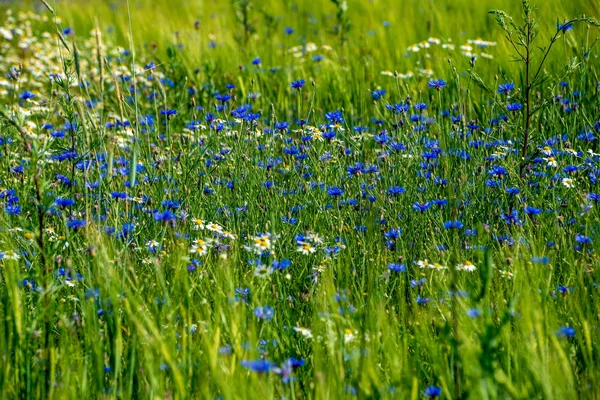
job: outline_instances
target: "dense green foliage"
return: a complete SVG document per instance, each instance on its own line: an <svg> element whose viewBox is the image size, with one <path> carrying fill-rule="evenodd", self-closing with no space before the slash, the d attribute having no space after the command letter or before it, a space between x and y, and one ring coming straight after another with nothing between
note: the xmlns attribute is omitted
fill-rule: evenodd
<svg viewBox="0 0 600 400"><path fill-rule="evenodd" d="M532 11L528 2L503 5L496 1L399 2L369 1L147 1L132 2L0 2L0 358L0 390L3 398L347 398L560 399L595 398L600 391L600 296L598 285L600 150L599 51L596 43L598 6L596 2L552 0Z"/></svg>

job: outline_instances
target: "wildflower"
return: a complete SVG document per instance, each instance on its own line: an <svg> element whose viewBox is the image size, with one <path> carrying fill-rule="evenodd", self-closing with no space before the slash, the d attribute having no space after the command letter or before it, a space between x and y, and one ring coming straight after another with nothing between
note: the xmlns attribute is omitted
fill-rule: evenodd
<svg viewBox="0 0 600 400"><path fill-rule="evenodd" d="M501 270L499 271L502 277L509 280L513 278L514 276L515 275L511 272L506 270Z"/></svg>
<svg viewBox="0 0 600 400"><path fill-rule="evenodd" d="M549 264L549 257L546 256L542 257L534 257L536 256L532 257L531 261L536 264Z"/></svg>
<svg viewBox="0 0 600 400"><path fill-rule="evenodd" d="M344 190L341 188L337 186L332 186L328 188L327 193L330 197L338 197L344 194Z"/></svg>
<svg viewBox="0 0 600 400"><path fill-rule="evenodd" d="M437 386L432 385L427 387L426 387L422 394L429 399L433 399L438 397L442 395L442 390L441 388Z"/></svg>
<svg viewBox="0 0 600 400"><path fill-rule="evenodd" d="M170 117L177 115L177 111L173 109L162 109L160 113L165 116Z"/></svg>
<svg viewBox="0 0 600 400"><path fill-rule="evenodd" d="M267 305L268 306L256 307L254 311L254 315L258 318L263 320L270 321L273 319L274 315L274 309L271 307Z"/></svg>
<svg viewBox="0 0 600 400"><path fill-rule="evenodd" d="M294 89L298 90L302 89L305 83L305 81L304 79L300 79L302 80L294 81L291 84L291 88Z"/></svg>
<svg viewBox="0 0 600 400"><path fill-rule="evenodd" d="M66 224L67 226L68 227L76 231L86 226L86 221L83 219L69 219Z"/></svg>
<svg viewBox="0 0 600 400"><path fill-rule="evenodd" d="M574 328L572 327L566 326L564 326L560 328L556 333L559 337L568 338L572 338L575 336L576 332Z"/></svg>
<svg viewBox="0 0 600 400"><path fill-rule="evenodd" d="M448 221L444 222L444 228L447 229L458 229L458 230L462 229L464 225L463 224L461 221L456 220L454 221Z"/></svg>
<svg viewBox="0 0 600 400"><path fill-rule="evenodd" d="M14 251L10 250L7 251L2 253L0 253L1 255L0 259L15 260L16 260L20 259L20 255Z"/></svg>
<svg viewBox="0 0 600 400"><path fill-rule="evenodd" d="M304 337L308 339L312 339L313 338L311 330L307 328L299 327L294 327L294 331L299 333Z"/></svg>
<svg viewBox="0 0 600 400"><path fill-rule="evenodd" d="M375 100L379 100L386 94L386 90L375 90L373 91L372 92L372 99Z"/></svg>
<svg viewBox="0 0 600 400"><path fill-rule="evenodd" d="M19 95L19 99L27 101L29 100L33 100L35 97L35 96L32 92L25 90L27 91L25 91Z"/></svg>
<svg viewBox="0 0 600 400"><path fill-rule="evenodd" d="M571 23L567 23L563 24L557 24L556 26L557 30L559 30L563 32L563 33L569 30L572 30L573 28L573 24Z"/></svg>
<svg viewBox="0 0 600 400"><path fill-rule="evenodd" d="M163 211L165 212L156 211L153 215L153 217L155 221L164 222L174 221L176 218L176 216L172 211L168 210Z"/></svg>
<svg viewBox="0 0 600 400"><path fill-rule="evenodd" d="M511 103L507 105L508 112L509 111L513 112L520 111L522 108L522 104L518 103Z"/></svg>
<svg viewBox="0 0 600 400"><path fill-rule="evenodd" d="M533 216L541 214L542 210L541 208L536 208L531 206L527 206L524 208L524 212L529 215Z"/></svg>
<svg viewBox="0 0 600 400"><path fill-rule="evenodd" d="M434 80L436 79L431 79L428 84L430 88L437 89L435 90L440 90L445 87L447 83L444 80L440 79Z"/></svg>
<svg viewBox="0 0 600 400"><path fill-rule="evenodd" d="M510 94L510 93L515 87L514 83L506 83L504 84L500 84L498 87L498 92L502 94Z"/></svg>
<svg viewBox="0 0 600 400"><path fill-rule="evenodd" d="M564 178L562 179L562 183L565 187L569 188L573 188L574 186L574 180L570 178Z"/></svg>
<svg viewBox="0 0 600 400"><path fill-rule="evenodd" d="M316 248L312 246L312 245L306 242L299 242L298 245L297 251L303 254L304 255L308 255L316 252Z"/></svg>
<svg viewBox="0 0 600 400"><path fill-rule="evenodd" d="M353 341L355 338L356 337L354 333L349 329L345 329L344 334L344 341L345 343L349 343Z"/></svg>
<svg viewBox="0 0 600 400"><path fill-rule="evenodd" d="M247 368L255 372L261 373L265 373L271 371L276 365L268 360L260 359L258 360L243 360L241 363L242 367Z"/></svg>
<svg viewBox="0 0 600 400"><path fill-rule="evenodd" d="M389 265L388 263L388 268L390 271L397 272L405 272L406 270L406 265L402 264L400 264L390 263Z"/></svg>
<svg viewBox="0 0 600 400"><path fill-rule="evenodd" d="M456 266L456 270L462 271L471 272L475 271L477 269L476 267L471 261L467 260L465 262Z"/></svg>
<svg viewBox="0 0 600 400"><path fill-rule="evenodd" d="M471 318L476 318L482 315L480 310L476 308L472 308L472 309L467 310L467 315Z"/></svg>
<svg viewBox="0 0 600 400"><path fill-rule="evenodd" d="M447 267L441 264L437 263L432 263L434 264L429 264L430 269L438 270L438 271L447 269Z"/></svg>
<svg viewBox="0 0 600 400"><path fill-rule="evenodd" d="M579 234L578 233L575 237L575 241L578 243L583 244L587 244L592 243L592 239L586 236Z"/></svg>

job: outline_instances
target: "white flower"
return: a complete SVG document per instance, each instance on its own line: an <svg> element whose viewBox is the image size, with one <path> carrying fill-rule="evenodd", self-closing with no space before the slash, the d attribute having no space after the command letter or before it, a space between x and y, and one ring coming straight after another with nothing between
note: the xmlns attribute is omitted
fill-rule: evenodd
<svg viewBox="0 0 600 400"><path fill-rule="evenodd" d="M311 330L307 328L301 327L294 327L294 331L297 332L301 333L305 338L311 339L313 338Z"/></svg>
<svg viewBox="0 0 600 400"><path fill-rule="evenodd" d="M565 187L569 188L573 188L575 186L574 183L573 179L569 178L564 178L562 179L562 183Z"/></svg>
<svg viewBox="0 0 600 400"><path fill-rule="evenodd" d="M298 245L297 251L300 252L305 255L311 254L316 252L316 248L311 245L311 244L304 242L299 242L299 247Z"/></svg>
<svg viewBox="0 0 600 400"><path fill-rule="evenodd" d="M4 251L2 259L3 258L9 260L16 260L20 259L20 255L15 252L16 251L9 250L5 252Z"/></svg>
<svg viewBox="0 0 600 400"><path fill-rule="evenodd" d="M466 260L465 262L456 266L456 269L460 271L472 272L476 270L477 269L475 265L470 262L471 261Z"/></svg>
<svg viewBox="0 0 600 400"><path fill-rule="evenodd" d="M512 279L513 276L514 278L514 274L512 272L505 270L500 270L500 275L506 279Z"/></svg>

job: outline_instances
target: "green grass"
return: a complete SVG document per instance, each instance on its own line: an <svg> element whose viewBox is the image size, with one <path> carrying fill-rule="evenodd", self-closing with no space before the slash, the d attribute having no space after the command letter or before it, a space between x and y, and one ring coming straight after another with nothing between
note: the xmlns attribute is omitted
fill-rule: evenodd
<svg viewBox="0 0 600 400"><path fill-rule="evenodd" d="M581 24L559 36L533 90L527 159L521 160L526 119L525 70L488 10L498 8L518 17L520 2L408 1L393 7L387 1L351 2L339 18L333 1L255 1L248 15L248 36L237 16L241 2L132 1L109 4L104 1L49 3L60 21L43 4L2 3L0 39L0 254L0 390L3 398L424 398L433 385L448 399L594 399L600 390L598 255L599 116L597 27ZM598 17L598 2L553 0L537 6L538 46L546 46L557 26L575 15ZM462 54L460 46L479 37L498 45L475 50L476 60ZM456 45L453 51L438 45L412 53L407 48L431 37ZM314 42L318 50L296 57L286 50ZM248 360L270 362L264 374L248 368ZM412 79L394 78L381 71L414 72ZM497 92L498 84L516 83L509 96ZM432 77L448 82L440 91L429 87ZM288 377L289 357L304 361ZM476 266L472 273L454 268L468 260ZM533 66L537 69L543 52L533 49ZM522 103L524 110L509 112L507 104ZM298 79L307 80L300 90L289 88ZM231 99L217 99L214 93L231 94ZM372 91L386 89L380 100ZM438 266L418 267L426 260ZM446 222L461 221L454 230ZM71 26L75 34L59 33Z"/></svg>

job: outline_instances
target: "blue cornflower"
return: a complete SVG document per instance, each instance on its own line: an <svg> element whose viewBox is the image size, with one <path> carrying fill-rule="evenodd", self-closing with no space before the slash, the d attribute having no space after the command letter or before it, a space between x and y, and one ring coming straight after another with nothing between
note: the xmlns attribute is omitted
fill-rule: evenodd
<svg viewBox="0 0 600 400"><path fill-rule="evenodd" d="M256 58L252 60L252 64L254 65L258 65L257 66L261 64L261 59L258 57L256 57Z"/></svg>
<svg viewBox="0 0 600 400"><path fill-rule="evenodd" d="M388 268L390 271L397 272L405 272L406 270L406 265L402 264L390 263L389 265L388 263Z"/></svg>
<svg viewBox="0 0 600 400"><path fill-rule="evenodd" d="M336 186L332 186L328 188L327 193L330 197L338 197L344 194L344 190L340 187Z"/></svg>
<svg viewBox="0 0 600 400"><path fill-rule="evenodd" d="M515 112L520 111L522 108L522 104L518 103L511 103L507 105L507 107L508 111Z"/></svg>
<svg viewBox="0 0 600 400"><path fill-rule="evenodd" d="M462 229L464 225L463 224L461 221L455 220L453 221L452 220L444 222L444 228L447 229Z"/></svg>
<svg viewBox="0 0 600 400"><path fill-rule="evenodd" d="M508 174L508 172L506 168L502 166L494 165L489 171L488 169L488 174L501 177Z"/></svg>
<svg viewBox="0 0 600 400"><path fill-rule="evenodd" d="M166 222L170 221L174 221L176 219L176 215L171 211L167 209L163 212L158 211L154 212L153 217L155 221Z"/></svg>
<svg viewBox="0 0 600 400"><path fill-rule="evenodd" d="M498 92L502 94L510 94L510 93L515 87L514 83L511 82L511 83L500 84L498 87Z"/></svg>
<svg viewBox="0 0 600 400"><path fill-rule="evenodd" d="M566 23L564 24L557 24L556 26L557 30L561 30L563 33L569 30L572 30L573 28L573 24L571 23Z"/></svg>
<svg viewBox="0 0 600 400"><path fill-rule="evenodd" d="M392 196L396 196L400 194L402 194L406 192L405 188L401 186L393 186L388 189L388 195Z"/></svg>
<svg viewBox="0 0 600 400"><path fill-rule="evenodd" d="M517 187L507 187L505 190L508 194L513 195L513 196L518 194L519 192L520 194L520 189Z"/></svg>
<svg viewBox="0 0 600 400"><path fill-rule="evenodd" d="M286 27L285 30L284 30L287 35L290 35L294 33L294 29L290 27Z"/></svg>
<svg viewBox="0 0 600 400"><path fill-rule="evenodd" d="M372 96L373 100L379 100L386 94L386 90L375 90L372 92Z"/></svg>
<svg viewBox="0 0 600 400"><path fill-rule="evenodd" d="M275 364L267 360L261 359L256 360L243 360L241 363L242 367L247 368L255 372L264 373L268 372L275 367Z"/></svg>
<svg viewBox="0 0 600 400"><path fill-rule="evenodd" d="M592 239L586 236L579 234L578 233L575 237L576 242L582 244L587 244L592 243Z"/></svg>
<svg viewBox="0 0 600 400"><path fill-rule="evenodd" d="M86 223L85 219L72 219L66 222L67 227L68 227L76 231L84 227L85 227Z"/></svg>
<svg viewBox="0 0 600 400"><path fill-rule="evenodd" d="M256 307L254 310L254 314L257 318L262 319L267 321L271 321L273 318L275 312L273 308L267 305L268 306L264 306Z"/></svg>
<svg viewBox="0 0 600 400"><path fill-rule="evenodd" d="M530 206L528 206L524 208L524 212L529 215L533 215L532 216L541 214L542 213L542 209L541 208L537 208Z"/></svg>
<svg viewBox="0 0 600 400"><path fill-rule="evenodd" d="M560 328L556 333L559 337L569 338L573 338L574 337L576 333L574 327L564 326Z"/></svg>
<svg viewBox="0 0 600 400"><path fill-rule="evenodd" d="M284 121L280 122L278 122L274 125L275 129L276 129L282 132L288 129L289 127L289 123Z"/></svg>
<svg viewBox="0 0 600 400"><path fill-rule="evenodd" d="M546 265L550 263L549 257L545 256L541 257L537 256L535 256L531 258L532 263L538 264L542 264Z"/></svg>
<svg viewBox="0 0 600 400"><path fill-rule="evenodd" d="M412 209L416 211L420 211L423 212L427 210L431 207L432 203L431 202L427 202L423 203L416 202L412 205Z"/></svg>
<svg viewBox="0 0 600 400"><path fill-rule="evenodd" d="M35 96L32 92L25 90L27 91L25 91L19 95L19 98L22 100L31 100L35 98Z"/></svg>
<svg viewBox="0 0 600 400"><path fill-rule="evenodd" d="M72 206L75 202L73 199L65 198L57 198L54 203L60 207L68 207Z"/></svg>
<svg viewBox="0 0 600 400"><path fill-rule="evenodd" d="M437 386L432 385L427 387L426 387L424 391L422 392L424 396L431 399L439 397L442 393L442 389L441 388Z"/></svg>
<svg viewBox="0 0 600 400"><path fill-rule="evenodd" d="M303 79L301 79L297 81L293 81L291 84L291 87L292 89L301 90L305 83L305 80Z"/></svg>
<svg viewBox="0 0 600 400"><path fill-rule="evenodd" d="M232 96L229 94L218 94L215 96L216 100L217 100L223 103L223 104L231 100Z"/></svg>
<svg viewBox="0 0 600 400"><path fill-rule="evenodd" d="M476 318L482 315L480 310L476 308L473 308L466 311L467 315L471 318Z"/></svg>
<svg viewBox="0 0 600 400"><path fill-rule="evenodd" d="M429 87L434 89L439 90L446 86L447 82L441 79L434 80L436 79L433 79L428 82Z"/></svg>
<svg viewBox="0 0 600 400"><path fill-rule="evenodd" d="M172 116L177 115L177 111L173 109L164 109L162 110L161 111L161 115L164 115L169 117Z"/></svg>

